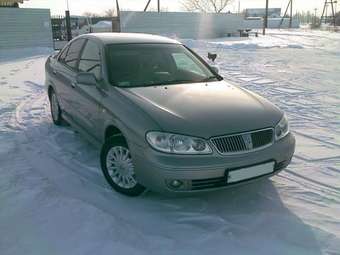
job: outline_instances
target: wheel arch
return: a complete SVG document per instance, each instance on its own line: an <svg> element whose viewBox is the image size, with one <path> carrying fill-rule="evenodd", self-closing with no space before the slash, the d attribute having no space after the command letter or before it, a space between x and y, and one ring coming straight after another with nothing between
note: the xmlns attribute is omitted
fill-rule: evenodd
<svg viewBox="0 0 340 255"><path fill-rule="evenodd" d="M121 136L125 138L126 139L123 132L122 133L121 129L114 125L113 124L109 124L106 128L104 134L104 141L108 141L106 140L113 136Z"/></svg>
<svg viewBox="0 0 340 255"><path fill-rule="evenodd" d="M49 85L47 91L49 100L51 97L52 90L53 91L55 91L52 85Z"/></svg>

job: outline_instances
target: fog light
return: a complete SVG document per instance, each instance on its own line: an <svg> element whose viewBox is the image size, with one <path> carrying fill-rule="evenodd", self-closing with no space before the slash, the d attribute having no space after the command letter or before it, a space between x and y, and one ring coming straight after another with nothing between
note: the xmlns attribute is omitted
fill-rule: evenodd
<svg viewBox="0 0 340 255"><path fill-rule="evenodd" d="M182 186L183 184L183 182L179 180L174 180L170 182L170 185L174 188L178 188Z"/></svg>

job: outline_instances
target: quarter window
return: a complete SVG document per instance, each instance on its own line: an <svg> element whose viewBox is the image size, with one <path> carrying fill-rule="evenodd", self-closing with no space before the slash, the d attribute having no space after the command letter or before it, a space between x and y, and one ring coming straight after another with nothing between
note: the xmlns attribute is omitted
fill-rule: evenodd
<svg viewBox="0 0 340 255"><path fill-rule="evenodd" d="M95 76L97 80L101 80L101 65L100 54L100 50L96 43L92 41L88 40L86 44L79 62L79 71L84 72L93 73Z"/></svg>

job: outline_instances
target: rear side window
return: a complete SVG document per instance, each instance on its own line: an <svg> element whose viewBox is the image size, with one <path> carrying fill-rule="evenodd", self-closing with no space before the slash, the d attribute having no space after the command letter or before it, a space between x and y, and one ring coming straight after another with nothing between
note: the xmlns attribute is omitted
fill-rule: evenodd
<svg viewBox="0 0 340 255"><path fill-rule="evenodd" d="M67 54L65 58L62 62L73 69L77 70L77 66L78 62L80 53L85 42L85 39L79 39L75 41L69 46L69 48Z"/></svg>
<svg viewBox="0 0 340 255"><path fill-rule="evenodd" d="M93 73L95 76L97 80L101 80L101 64L100 49L96 43L92 41L88 40L85 46L81 57L79 63L79 71L84 72Z"/></svg>

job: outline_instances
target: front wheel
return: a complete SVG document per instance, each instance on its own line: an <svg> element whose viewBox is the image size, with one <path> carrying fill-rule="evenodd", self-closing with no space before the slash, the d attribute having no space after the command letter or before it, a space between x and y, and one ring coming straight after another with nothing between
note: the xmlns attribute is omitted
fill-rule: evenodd
<svg viewBox="0 0 340 255"><path fill-rule="evenodd" d="M112 188L119 192L129 196L137 196L144 192L145 188L137 182L135 173L134 169L135 169L131 156L130 151L125 140L122 136L116 136L108 139L103 146L101 153L101 168L105 178Z"/></svg>
<svg viewBox="0 0 340 255"><path fill-rule="evenodd" d="M61 116L61 111L58 99L56 94L53 89L50 93L50 98L49 96L50 102L50 107L51 111L52 119L54 123L54 124L59 126L62 125L63 121L62 114Z"/></svg>

